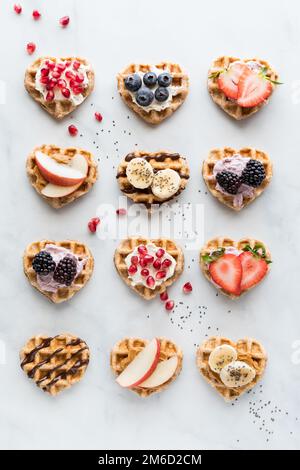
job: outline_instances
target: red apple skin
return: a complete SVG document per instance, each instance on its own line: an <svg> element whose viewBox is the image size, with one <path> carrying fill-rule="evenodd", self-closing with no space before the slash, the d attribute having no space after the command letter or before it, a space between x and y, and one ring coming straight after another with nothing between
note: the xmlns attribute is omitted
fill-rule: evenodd
<svg viewBox="0 0 300 470"><path fill-rule="evenodd" d="M39 169L39 170L45 179L49 182L59 186L73 186L80 183L81 184L85 179L85 177L78 179L72 179L58 176L51 173L42 166L38 160L39 159L36 159L36 163Z"/></svg>
<svg viewBox="0 0 300 470"><path fill-rule="evenodd" d="M157 352L152 365L151 367L145 375L144 373L144 376L136 382L128 387L126 388L132 388L137 386L148 378L153 373L157 366L159 359L160 355L160 351L161 345L160 347L160 342L156 337L157 347Z"/></svg>

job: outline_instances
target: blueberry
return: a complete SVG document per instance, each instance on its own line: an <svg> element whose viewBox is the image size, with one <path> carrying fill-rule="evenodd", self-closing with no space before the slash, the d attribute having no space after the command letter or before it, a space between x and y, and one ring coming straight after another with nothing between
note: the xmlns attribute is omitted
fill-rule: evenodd
<svg viewBox="0 0 300 470"><path fill-rule="evenodd" d="M139 75L137 74L131 74L126 77L124 81L125 85L125 86L129 91L134 92L138 90L141 86L142 85L142 81Z"/></svg>
<svg viewBox="0 0 300 470"><path fill-rule="evenodd" d="M172 77L169 73L165 72L163 73L161 73L158 77L158 82L159 86L166 87L168 87L172 82Z"/></svg>
<svg viewBox="0 0 300 470"><path fill-rule="evenodd" d="M136 99L137 103L141 106L149 106L152 102L154 98L154 96L153 92L146 88L141 88L136 94Z"/></svg>
<svg viewBox="0 0 300 470"><path fill-rule="evenodd" d="M155 97L157 101L162 102L167 100L169 96L169 92L167 88L163 87L158 87L155 92Z"/></svg>
<svg viewBox="0 0 300 470"><path fill-rule="evenodd" d="M157 75L153 72L148 72L144 75L143 80L144 84L150 88L155 86L157 82Z"/></svg>

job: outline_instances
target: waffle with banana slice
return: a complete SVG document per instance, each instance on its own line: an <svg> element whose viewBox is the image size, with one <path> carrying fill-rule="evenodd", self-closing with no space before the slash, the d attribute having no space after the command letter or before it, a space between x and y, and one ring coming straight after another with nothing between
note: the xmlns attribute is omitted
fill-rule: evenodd
<svg viewBox="0 0 300 470"><path fill-rule="evenodd" d="M262 377L267 363L267 355L261 343L254 339L248 338L244 338L234 342L229 338L218 336L212 336L203 342L198 349L196 355L196 363L199 370L205 379L227 402L235 399L253 388ZM230 357L231 353L234 356Z"/></svg>

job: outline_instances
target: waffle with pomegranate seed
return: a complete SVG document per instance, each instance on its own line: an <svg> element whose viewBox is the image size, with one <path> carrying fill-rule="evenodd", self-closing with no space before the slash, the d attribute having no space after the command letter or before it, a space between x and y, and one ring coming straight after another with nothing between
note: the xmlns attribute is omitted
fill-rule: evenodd
<svg viewBox="0 0 300 470"><path fill-rule="evenodd" d="M166 71L171 74L173 79L172 86L180 87L180 91L175 95L173 96L169 106L165 109L158 111L153 109L147 112L140 106L133 101L131 92L126 89L124 82L125 79L128 75L141 72L142 73L147 73L154 67L149 64L135 64L133 63L128 66L117 75L118 90L122 98L129 108L136 112L142 119L151 124L158 124L171 115L182 105L188 95L189 87L189 80L187 75L182 70L178 64L167 62L162 62L153 66L162 72Z"/></svg>
<svg viewBox="0 0 300 470"><path fill-rule="evenodd" d="M199 370L205 379L227 402L235 399L254 387L261 378L265 370L267 359L267 355L261 343L253 339L248 338L240 339L236 343L226 337L212 336L203 342L198 349L196 353L196 363ZM209 357L212 351L217 347L224 344L229 345L236 349L238 355L237 360L245 362L250 366L255 369L256 374L253 380L249 383L241 387L233 388L226 387L221 380L219 374L211 370L209 363Z"/></svg>
<svg viewBox="0 0 300 470"><path fill-rule="evenodd" d="M217 149L212 149L207 158L203 163L202 172L203 178L211 194L215 197L222 203L234 210L238 211L245 207L253 201L259 196L260 196L269 184L271 180L273 172L272 163L269 157L265 152L252 148L246 147L238 150L228 147ZM242 157L260 161L263 165L265 170L265 178L259 187L253 187L253 196L251 197L243 196L243 203L241 207L236 207L233 203L234 195L224 194L216 189L217 182L215 177L213 174L214 167L217 162L225 158L232 157L237 154Z"/></svg>
<svg viewBox="0 0 300 470"><path fill-rule="evenodd" d="M183 271L184 265L184 256L182 250L173 240L165 239L149 239L140 237L138 238L130 238L123 240L115 251L114 262L117 270L120 276L127 285L146 300L151 300L164 291L177 280ZM164 250L175 259L176 263L175 271L172 277L171 277L158 286L152 289L143 285L132 285L131 279L129 279L125 260L128 255L133 252L136 247L140 245L146 245L151 243Z"/></svg>
<svg viewBox="0 0 300 470"><path fill-rule="evenodd" d="M177 153L171 153L164 151L150 153L150 152L136 151L127 155L120 164L117 171L117 177L120 189L125 195L135 203L140 204L145 204L150 209L152 204L161 204L170 200L178 196L186 187L190 174L186 159ZM150 163L155 173L161 170L170 169L176 171L179 175L181 180L178 192L170 198L166 200L161 200L153 194L151 187L144 189L138 189L131 185L126 175L127 164L134 158L142 158Z"/></svg>
<svg viewBox="0 0 300 470"><path fill-rule="evenodd" d="M27 246L23 258L23 262L24 272L32 286L44 295L50 300L55 303L60 303L70 299L80 290L84 287L89 280L93 272L94 264L94 259L92 254L87 246L80 242L72 240L57 241L49 240L43 240L34 242ZM37 280L37 275L32 266L32 263L34 256L44 249L47 244L52 244L70 250L72 253L80 258L86 258L86 262L81 273L75 278L71 286L63 286L59 288L57 292L47 292L42 290L39 286Z"/></svg>
<svg viewBox="0 0 300 470"><path fill-rule="evenodd" d="M40 335L30 338L20 352L21 367L30 379L33 379L37 386L46 392L54 396L78 382L82 379L84 375L89 362L90 353L87 344L81 339L70 334L63 334L52 337L44 335Z"/></svg>
<svg viewBox="0 0 300 470"><path fill-rule="evenodd" d="M139 338L124 338L115 345L111 351L110 360L111 367L116 376L120 375L126 367L130 364L137 354L141 352L150 341ZM176 355L178 358L178 365L172 377L168 381L161 385L150 389L143 388L139 386L131 388L130 389L138 394L142 397L147 397L154 393L160 392L169 386L174 381L181 371L182 367L183 355L182 351L174 342L162 337L157 339L160 341L160 351L159 362L165 361Z"/></svg>
<svg viewBox="0 0 300 470"><path fill-rule="evenodd" d="M60 100L46 101L41 93L35 87L36 74L43 61L47 59L53 62L60 60L66 61L71 60L75 60L86 66L91 68L87 72L88 82L88 86L84 88L82 93L84 100L92 93L94 86L94 72L87 60L79 57L67 57L57 58L48 56L44 56L37 59L26 69L24 83L27 91L33 99L53 117L59 120L63 118L74 111L78 106L74 104L68 99Z"/></svg>
<svg viewBox="0 0 300 470"><path fill-rule="evenodd" d="M209 267L205 262L202 256L209 255L213 252L219 250L217 249L232 247L241 250L248 245L253 248L258 244L265 249L266 253L266 258L271 261L271 253L263 242L252 238L244 238L238 241L236 241L228 237L217 237L208 241L201 250L200 255L200 266L203 273L207 279L215 285L210 274ZM226 292L225 290L218 286L218 291L222 292L225 295L233 299L238 298L245 293L256 286L244 290L239 296ZM270 270L271 264L267 264L267 275Z"/></svg>
<svg viewBox="0 0 300 470"><path fill-rule="evenodd" d="M242 107L237 104L235 100L232 100L226 97L222 90L221 91L218 85L218 81L217 72L225 70L234 62L242 60L245 63L255 61L267 70L266 76L273 81L278 81L278 75L266 61L254 58L252 59L241 59L229 56L221 56L214 61L208 72L208 90L214 102L222 108L229 115L237 120L240 120L246 118L255 113L260 109L267 104L269 99L253 107ZM276 86L272 83L272 91L271 96Z"/></svg>
<svg viewBox="0 0 300 470"><path fill-rule="evenodd" d="M46 202L56 209L58 209L74 201L90 191L97 179L98 174L97 165L94 160L93 155L88 151L73 147L63 148L53 145L41 145L43 146L36 147L30 154L27 159L26 166L27 174L31 183L34 188L43 198ZM73 192L71 194L61 197L57 197L51 198L43 195L42 191L48 183L40 172L35 159L35 155L37 151L39 151L54 159L57 163L69 164L73 157L79 154L84 156L88 163L88 172L86 177L82 184Z"/></svg>

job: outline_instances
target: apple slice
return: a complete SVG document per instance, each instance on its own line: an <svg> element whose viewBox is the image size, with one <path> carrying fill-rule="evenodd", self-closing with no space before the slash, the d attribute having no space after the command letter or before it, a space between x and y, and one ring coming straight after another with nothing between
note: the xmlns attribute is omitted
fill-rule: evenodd
<svg viewBox="0 0 300 470"><path fill-rule="evenodd" d="M156 367L158 363L160 352L160 342L158 339L154 338L133 360L116 379L117 383L123 387L131 388L137 386L148 378L152 374Z"/></svg>
<svg viewBox="0 0 300 470"><path fill-rule="evenodd" d="M36 151L35 156L36 163L41 173L48 182L60 186L73 186L77 184L82 183L86 177L88 168L88 164L85 157L80 154L76 154L72 159L69 165L57 162L53 159L47 155L40 151Z"/></svg>
<svg viewBox="0 0 300 470"><path fill-rule="evenodd" d="M51 183L49 183L41 190L41 194L47 197L52 198L59 198L64 197L72 193L78 189L81 185L82 183L72 186L61 186L55 185Z"/></svg>
<svg viewBox="0 0 300 470"><path fill-rule="evenodd" d="M143 382L139 384L139 387L146 388L153 388L161 385L168 381L174 374L178 365L178 356L177 355L170 357L170 359L160 362L150 377Z"/></svg>

